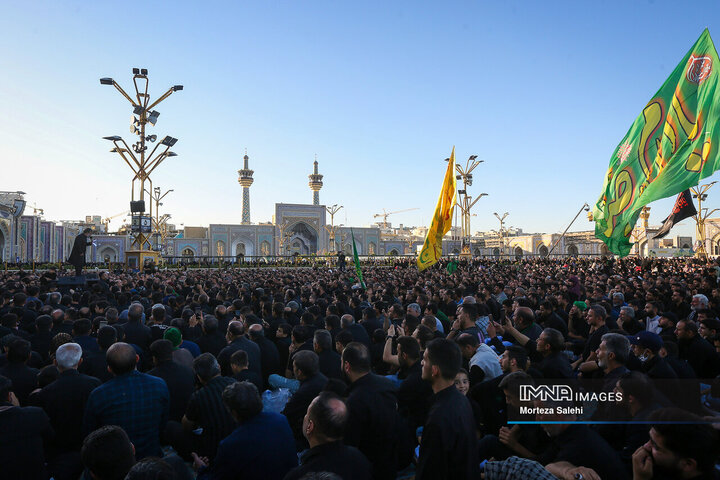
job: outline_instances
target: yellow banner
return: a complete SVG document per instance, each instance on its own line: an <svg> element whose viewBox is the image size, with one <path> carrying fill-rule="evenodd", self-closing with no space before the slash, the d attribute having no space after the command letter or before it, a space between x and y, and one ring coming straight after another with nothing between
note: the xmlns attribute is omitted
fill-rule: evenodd
<svg viewBox="0 0 720 480"><path fill-rule="evenodd" d="M440 258L442 254L442 237L451 229L453 212L456 201L456 186L454 146L449 160L441 191L432 221L422 248L417 260L418 269L421 271L435 264Z"/></svg>

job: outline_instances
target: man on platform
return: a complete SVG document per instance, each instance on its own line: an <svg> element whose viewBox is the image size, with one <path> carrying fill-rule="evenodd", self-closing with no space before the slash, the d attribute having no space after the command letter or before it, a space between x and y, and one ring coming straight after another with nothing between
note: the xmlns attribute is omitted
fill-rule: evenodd
<svg viewBox="0 0 720 480"><path fill-rule="evenodd" d="M75 267L75 276L79 276L82 275L82 269L86 262L86 248L92 244L92 239L90 235L93 229L85 228L82 233L75 238L74 242L68 261L71 264Z"/></svg>

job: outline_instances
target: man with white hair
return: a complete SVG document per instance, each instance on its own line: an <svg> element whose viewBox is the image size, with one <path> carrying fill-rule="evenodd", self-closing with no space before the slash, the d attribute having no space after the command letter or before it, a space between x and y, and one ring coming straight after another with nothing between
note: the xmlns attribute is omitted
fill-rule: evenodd
<svg viewBox="0 0 720 480"><path fill-rule="evenodd" d="M688 317L689 321L697 322L698 313L697 312L701 310L707 309L709 305L709 300L705 295L701 294L693 295L690 305L691 311Z"/></svg>
<svg viewBox="0 0 720 480"><path fill-rule="evenodd" d="M65 343L57 349L54 362L60 373L58 379L30 397L30 401L33 405L41 407L46 413L56 434L46 450L50 473L57 479L78 478L83 469L79 453L83 442L82 428L84 411L91 392L102 383L97 378L81 374L77 370L82 360L82 347L76 343Z"/></svg>

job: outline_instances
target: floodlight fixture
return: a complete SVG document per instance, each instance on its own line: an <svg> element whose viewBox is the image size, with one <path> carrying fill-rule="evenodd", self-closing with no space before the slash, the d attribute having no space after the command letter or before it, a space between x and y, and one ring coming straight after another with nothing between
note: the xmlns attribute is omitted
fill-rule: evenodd
<svg viewBox="0 0 720 480"><path fill-rule="evenodd" d="M140 69L138 68L134 68L133 67L132 72L135 75L139 75L140 73Z"/></svg>
<svg viewBox="0 0 720 480"><path fill-rule="evenodd" d="M103 139L115 142L116 141L120 141L123 139L119 136L110 136L106 137L102 137Z"/></svg>
<svg viewBox="0 0 720 480"><path fill-rule="evenodd" d="M160 114L158 111L154 110L152 111L151 111L147 118L147 122L151 124L153 126L155 126L157 121Z"/></svg>
<svg viewBox="0 0 720 480"><path fill-rule="evenodd" d="M141 74L143 75L147 75L148 74L148 70L146 68L142 68L141 70Z"/></svg>
<svg viewBox="0 0 720 480"><path fill-rule="evenodd" d="M171 152L168 152L166 156L169 157L173 157L178 155L174 152L170 151Z"/></svg>
<svg viewBox="0 0 720 480"><path fill-rule="evenodd" d="M157 136L155 135L150 135L146 137L146 141L153 142L155 142L157 140Z"/></svg>
<svg viewBox="0 0 720 480"><path fill-rule="evenodd" d="M101 78L100 81L101 85L112 85L114 84L114 80L113 79L109 77L104 77L106 78Z"/></svg>
<svg viewBox="0 0 720 480"><path fill-rule="evenodd" d="M466 194L466 190L462 189L463 190L458 190L458 192L459 194L464 195Z"/></svg>
<svg viewBox="0 0 720 480"><path fill-rule="evenodd" d="M172 87L173 91L180 91L184 89L183 85L176 85Z"/></svg>
<svg viewBox="0 0 720 480"><path fill-rule="evenodd" d="M171 147L174 146L178 139L169 136L165 136L161 143L163 144L163 145Z"/></svg>
<svg viewBox="0 0 720 480"><path fill-rule="evenodd" d="M144 109L142 106L137 106L133 109L133 113L136 115L140 115L143 113Z"/></svg>
<svg viewBox="0 0 720 480"><path fill-rule="evenodd" d="M130 132L133 134L138 134L139 132L139 131L134 123L130 125Z"/></svg>

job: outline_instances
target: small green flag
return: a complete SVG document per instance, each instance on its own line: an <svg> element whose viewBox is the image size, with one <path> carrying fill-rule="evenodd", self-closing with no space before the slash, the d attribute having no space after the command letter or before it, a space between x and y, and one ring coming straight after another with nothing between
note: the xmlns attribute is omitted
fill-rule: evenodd
<svg viewBox="0 0 720 480"><path fill-rule="evenodd" d="M720 66L717 53L707 28L656 93L646 105L612 155L599 199L594 207L595 235L606 243L610 251L620 256L627 256L631 249L630 236L643 206L662 198L670 197L694 186L720 168Z"/></svg>
<svg viewBox="0 0 720 480"><path fill-rule="evenodd" d="M361 286L364 290L366 287L363 278L358 255L355 241L354 236L353 230L351 228L351 233L353 245L353 255L355 267L355 269Z"/></svg>

